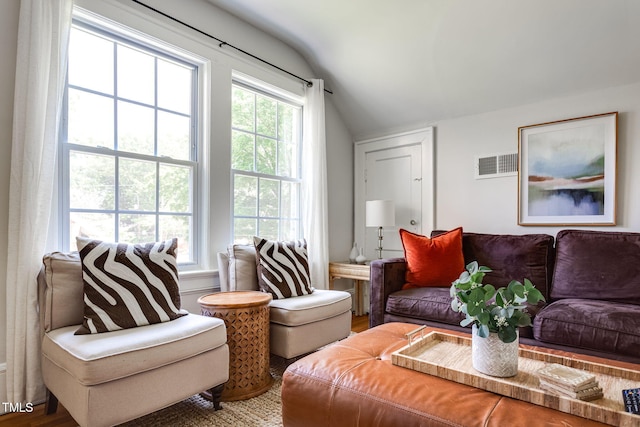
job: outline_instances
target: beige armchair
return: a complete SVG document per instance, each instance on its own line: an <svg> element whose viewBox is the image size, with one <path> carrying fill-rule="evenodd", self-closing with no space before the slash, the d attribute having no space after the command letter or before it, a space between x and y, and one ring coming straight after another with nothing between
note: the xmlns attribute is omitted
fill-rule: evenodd
<svg viewBox="0 0 640 427"><path fill-rule="evenodd" d="M312 294L282 299L272 300L270 304L270 352L286 359L291 359L313 351L325 345L347 337L351 330L351 295L345 291L316 289ZM218 261L221 291L259 290L255 248L251 245L230 245L227 252L218 252Z"/></svg>
<svg viewBox="0 0 640 427"><path fill-rule="evenodd" d="M42 270L38 278L40 295L39 302L42 331L42 372L47 391L46 412L51 413L56 411L58 399L81 426L107 426L125 422L171 405L199 392L209 390L214 397L214 407L219 410L219 397L229 374L229 353L226 341L226 329L223 321L217 318L189 314L168 322L97 334L73 335L83 320L83 286L81 264L78 254L51 253L44 257Z"/></svg>

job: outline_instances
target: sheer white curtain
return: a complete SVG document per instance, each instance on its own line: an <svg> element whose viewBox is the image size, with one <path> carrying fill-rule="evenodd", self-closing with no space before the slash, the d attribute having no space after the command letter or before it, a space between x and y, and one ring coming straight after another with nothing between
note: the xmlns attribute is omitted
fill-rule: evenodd
<svg viewBox="0 0 640 427"><path fill-rule="evenodd" d="M41 266L45 248L51 211L60 112L62 103L73 0L22 0L20 9L17 54L10 182L7 273L6 279L7 329L7 397L10 402L33 402L43 397L44 387L42 383L40 364L40 336L37 306L37 289L36 278Z"/></svg>
<svg viewBox="0 0 640 427"><path fill-rule="evenodd" d="M312 87L306 87L306 101L304 106L303 125L303 220L304 234L307 240L312 285L317 288L326 289L328 285L328 212L325 119L324 84L323 80L314 79Z"/></svg>

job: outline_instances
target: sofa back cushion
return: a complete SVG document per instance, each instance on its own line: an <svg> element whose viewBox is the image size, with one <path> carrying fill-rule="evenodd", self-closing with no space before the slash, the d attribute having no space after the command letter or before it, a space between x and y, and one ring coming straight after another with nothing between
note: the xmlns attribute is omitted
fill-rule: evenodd
<svg viewBox="0 0 640 427"><path fill-rule="evenodd" d="M616 301L640 305L640 233L573 230L561 230L556 237L556 261L551 292L551 299L578 298Z"/></svg>
<svg viewBox="0 0 640 427"><path fill-rule="evenodd" d="M68 253L54 252L44 255L42 268L38 277L39 289L39 302L41 327L46 332L66 326L79 325L83 322L83 316L84 310L82 265L78 252Z"/></svg>
<svg viewBox="0 0 640 427"><path fill-rule="evenodd" d="M258 282L256 255L256 251L254 245L249 245L233 244L228 247L228 291L256 291L260 290Z"/></svg>
<svg viewBox="0 0 640 427"><path fill-rule="evenodd" d="M491 268L492 272L486 274L484 281L497 287L507 286L511 280L517 280L521 282L526 278L530 280L539 291L548 299L553 269L554 257L553 236L542 234L511 235L505 234L488 234L463 232L463 253L465 261L465 265L473 261L477 261L479 265ZM435 231L431 234L436 234L440 231Z"/></svg>

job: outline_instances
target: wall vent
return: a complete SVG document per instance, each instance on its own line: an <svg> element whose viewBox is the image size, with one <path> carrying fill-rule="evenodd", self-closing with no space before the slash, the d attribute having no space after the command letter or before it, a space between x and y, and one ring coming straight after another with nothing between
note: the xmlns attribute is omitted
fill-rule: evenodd
<svg viewBox="0 0 640 427"><path fill-rule="evenodd" d="M501 154L479 157L475 157L475 178L477 179L492 178L517 175L518 167L518 153L510 153L508 154Z"/></svg>

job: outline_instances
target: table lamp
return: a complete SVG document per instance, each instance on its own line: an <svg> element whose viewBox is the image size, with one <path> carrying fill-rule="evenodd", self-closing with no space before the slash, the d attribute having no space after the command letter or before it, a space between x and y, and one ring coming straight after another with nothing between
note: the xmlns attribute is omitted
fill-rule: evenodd
<svg viewBox="0 0 640 427"><path fill-rule="evenodd" d="M395 225L395 213L394 202L391 200L373 200L369 201L366 201L366 227L378 227L378 258L382 259L383 241L383 227Z"/></svg>

